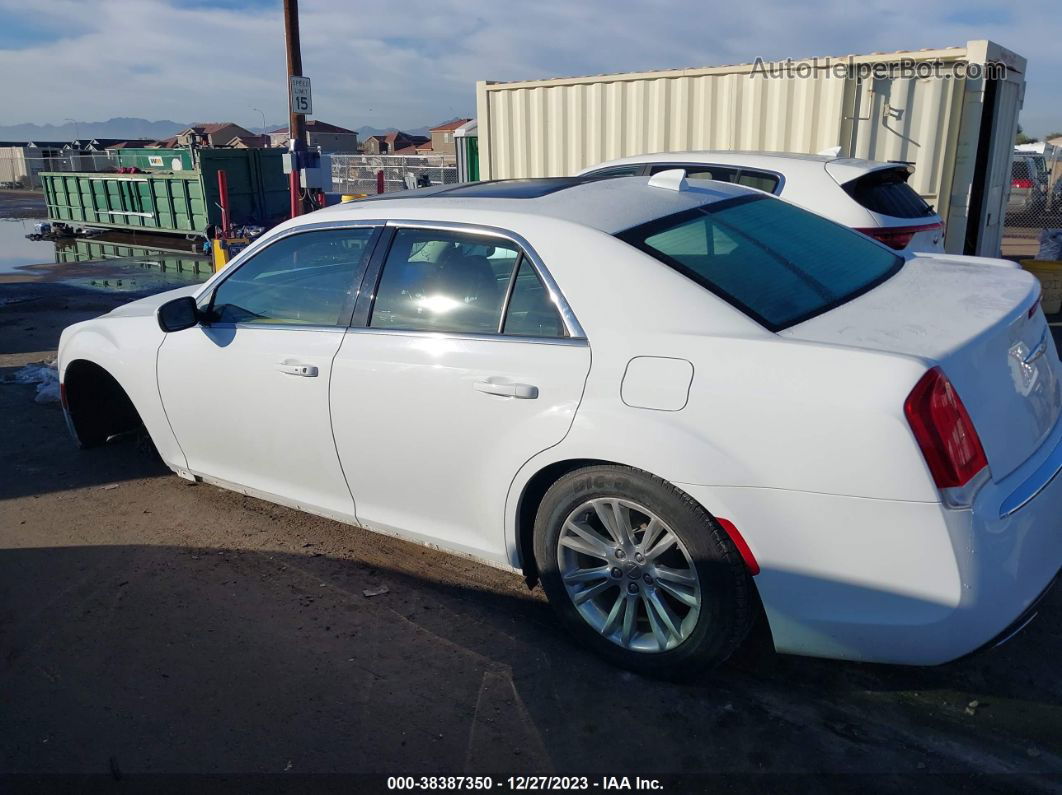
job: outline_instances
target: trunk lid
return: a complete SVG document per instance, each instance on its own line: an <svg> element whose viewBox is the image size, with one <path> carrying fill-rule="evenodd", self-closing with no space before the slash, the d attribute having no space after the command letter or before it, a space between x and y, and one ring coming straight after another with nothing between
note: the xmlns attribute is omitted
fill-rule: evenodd
<svg viewBox="0 0 1062 795"><path fill-rule="evenodd" d="M981 264L971 258L916 256L890 279L869 292L829 312L778 333L781 337L910 355L941 366L966 406L986 452L993 478L998 481L1016 469L1038 449L1062 416L1062 367L1043 312L1028 313L1041 292L1034 276L1000 260L998 265Z"/></svg>

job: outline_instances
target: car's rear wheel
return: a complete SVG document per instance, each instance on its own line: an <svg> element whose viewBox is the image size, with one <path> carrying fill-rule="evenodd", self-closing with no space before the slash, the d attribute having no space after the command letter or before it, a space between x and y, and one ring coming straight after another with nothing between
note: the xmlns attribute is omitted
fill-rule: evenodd
<svg viewBox="0 0 1062 795"><path fill-rule="evenodd" d="M688 495L661 479L632 468L604 464L574 471L559 479L544 495L537 513L535 527L535 554L543 586L562 623L581 641L616 664L651 676L679 677L711 668L727 659L745 637L752 620L752 583L739 553L718 523Z"/></svg>

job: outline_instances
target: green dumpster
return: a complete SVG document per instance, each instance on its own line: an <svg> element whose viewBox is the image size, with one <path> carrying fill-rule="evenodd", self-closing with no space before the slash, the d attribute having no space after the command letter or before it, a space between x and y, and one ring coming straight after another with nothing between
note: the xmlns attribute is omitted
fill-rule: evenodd
<svg viewBox="0 0 1062 795"><path fill-rule="evenodd" d="M231 223L270 226L286 218L290 204L287 179L283 171L281 150L229 150L203 149L196 152L197 167L189 170L171 171L148 171L132 174L75 172L44 172L40 174L50 220L79 225L186 235L206 235L208 226L220 225L221 212L217 181L217 172L224 169L227 177ZM176 150L155 150L171 154Z"/></svg>

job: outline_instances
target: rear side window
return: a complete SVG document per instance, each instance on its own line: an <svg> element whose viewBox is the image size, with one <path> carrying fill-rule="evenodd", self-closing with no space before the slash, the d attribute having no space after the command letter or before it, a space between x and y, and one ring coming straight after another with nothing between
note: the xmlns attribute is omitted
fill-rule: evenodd
<svg viewBox="0 0 1062 795"><path fill-rule="evenodd" d="M503 327L503 334L544 338L556 338L565 336L565 331L558 313L545 287L539 278L534 268L526 258L522 258L512 288Z"/></svg>
<svg viewBox="0 0 1062 795"><path fill-rule="evenodd" d="M374 328L474 333L497 333L509 283L520 253L514 244L464 233L432 230L398 229L382 271L369 325Z"/></svg>
<svg viewBox="0 0 1062 795"><path fill-rule="evenodd" d="M763 172L751 169L721 166L714 164L687 164L674 163L654 165L651 170L652 175L667 170L680 168L684 170L688 179L708 179L718 181L735 183L771 193L775 193L779 183L778 176L767 172Z"/></svg>
<svg viewBox="0 0 1062 795"><path fill-rule="evenodd" d="M724 182L734 182L737 175L737 169L714 165L703 165L697 164L693 165L677 164L661 164L652 166L651 173L656 174L666 170L683 169L688 179L706 179Z"/></svg>
<svg viewBox="0 0 1062 795"><path fill-rule="evenodd" d="M736 180L738 184L771 193L774 193L778 183L778 177L773 175L760 172L750 171L742 169Z"/></svg>
<svg viewBox="0 0 1062 795"><path fill-rule="evenodd" d="M923 218L934 214L933 208L920 197L907 183L909 174L905 168L891 168L874 171L842 185L843 189L859 204L872 212L897 218Z"/></svg>
<svg viewBox="0 0 1062 795"><path fill-rule="evenodd" d="M544 338L564 337L566 332L552 298L533 266L514 243L501 239L454 231L403 229L396 232L381 275L369 323L371 328L460 333L489 334Z"/></svg>
<svg viewBox="0 0 1062 795"><path fill-rule="evenodd" d="M892 276L903 264L902 258L850 229L785 202L767 197L751 196L734 199L669 216L620 233L617 237L658 259L724 299L772 331L783 329L851 300Z"/></svg>
<svg viewBox="0 0 1062 795"><path fill-rule="evenodd" d="M589 173L584 176L591 178L603 178L639 175L644 166L641 164L631 164L629 165L612 167Z"/></svg>

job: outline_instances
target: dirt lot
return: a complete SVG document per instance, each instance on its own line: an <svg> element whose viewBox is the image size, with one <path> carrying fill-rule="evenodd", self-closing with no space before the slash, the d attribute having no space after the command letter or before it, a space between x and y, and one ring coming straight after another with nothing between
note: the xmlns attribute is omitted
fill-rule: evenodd
<svg viewBox="0 0 1062 795"><path fill-rule="evenodd" d="M756 665L742 660L687 686L651 681L611 668L572 645L554 623L540 593L529 593L519 577L218 489L182 482L130 441L87 453L72 449L57 404L35 404L33 387L4 383L0 392L0 770L11 787L77 788L153 774L210 774L208 781L240 789L260 785L363 791L382 781L347 778L348 774L579 773L618 775L700 774L703 778L668 781L669 790L827 791L840 783L874 792L916 787L941 791L1058 791L1062 786L1062 590L1054 591L1037 622L1008 645L947 666L919 670L774 656ZM39 282L0 284L0 374L7 380L22 364L52 358L61 328L131 298ZM389 592L368 599L362 591L381 586Z"/></svg>

